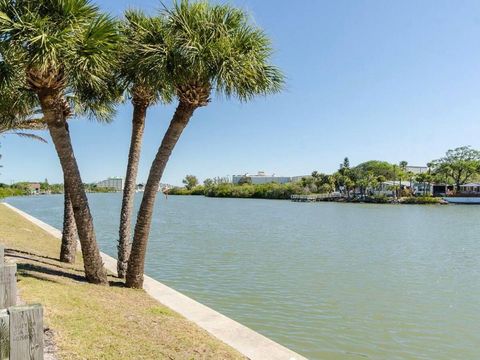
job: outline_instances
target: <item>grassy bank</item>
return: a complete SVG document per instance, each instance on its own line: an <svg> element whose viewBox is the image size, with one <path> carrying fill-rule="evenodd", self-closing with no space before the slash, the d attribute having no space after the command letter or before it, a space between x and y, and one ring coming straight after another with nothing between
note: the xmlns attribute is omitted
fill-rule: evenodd
<svg viewBox="0 0 480 360"><path fill-rule="evenodd" d="M88 284L83 280L82 264L79 256L76 264L71 266L62 264L55 260L59 251L59 241L0 203L0 242L6 246L8 256L18 264L19 286L22 299L29 303L42 303L45 308L45 324L54 331L59 359L100 359L104 360L135 359L244 359L241 355L192 323L155 301L143 291L127 289L114 277L110 277L111 287L101 287Z"/></svg>

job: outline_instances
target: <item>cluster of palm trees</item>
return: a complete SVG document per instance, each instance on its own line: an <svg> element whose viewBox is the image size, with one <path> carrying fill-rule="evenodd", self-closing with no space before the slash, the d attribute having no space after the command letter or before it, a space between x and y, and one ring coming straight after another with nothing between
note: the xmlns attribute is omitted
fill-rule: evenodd
<svg viewBox="0 0 480 360"><path fill-rule="evenodd" d="M214 93L246 101L258 95L264 95L279 92L283 85L283 74L270 63L272 51L270 40L262 30L253 25L245 11L226 5L212 4L205 1L180 0L151 17L139 11L127 11L121 21L104 14L88 0L0 0L0 121L12 128L40 111L42 123L47 127L58 155L64 176L65 194L65 207L64 236L62 242L62 260L69 262L74 260L77 233L82 250L86 278L90 283L107 284L107 277L96 241L93 220L70 138L68 122L72 117L85 116L108 122L114 118L116 104L129 98L133 106L131 139L120 222L118 252L118 276L126 278L126 285L135 288L143 287L144 264L153 210L159 184L171 153L196 110L209 104ZM143 134L148 109L155 104L166 104L174 101L177 106L151 167L132 238L131 232L133 199Z"/></svg>

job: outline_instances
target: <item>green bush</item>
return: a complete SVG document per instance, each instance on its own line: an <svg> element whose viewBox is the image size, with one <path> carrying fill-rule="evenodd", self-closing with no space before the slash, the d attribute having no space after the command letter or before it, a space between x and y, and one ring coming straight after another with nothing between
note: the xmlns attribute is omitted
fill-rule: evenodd
<svg viewBox="0 0 480 360"><path fill-rule="evenodd" d="M25 189L13 187L0 187L0 199L3 198L14 196L18 196L27 195L28 193Z"/></svg>
<svg viewBox="0 0 480 360"><path fill-rule="evenodd" d="M204 186L200 185L198 185L193 188L193 189L190 190L191 195L204 195L205 191L205 190Z"/></svg>
<svg viewBox="0 0 480 360"><path fill-rule="evenodd" d="M378 203L382 204L389 203L392 201L391 198L388 197L384 195L373 195L375 196L371 196L371 201L374 203Z"/></svg>
<svg viewBox="0 0 480 360"><path fill-rule="evenodd" d="M175 187L169 190L168 194L171 195L179 195L183 196L190 195L204 195L205 193L205 187L200 185L199 185L189 190L189 189L183 187Z"/></svg>
<svg viewBox="0 0 480 360"><path fill-rule="evenodd" d="M256 185L249 184L237 185L228 183L209 186L205 190L205 196L212 197L248 198L269 199L290 199L291 195L304 193L302 186L298 183L277 184L277 183L260 184Z"/></svg>
<svg viewBox="0 0 480 360"><path fill-rule="evenodd" d="M405 198L401 200L401 203L406 204L439 204L443 201L439 198L428 196L423 196L421 197L411 197Z"/></svg>

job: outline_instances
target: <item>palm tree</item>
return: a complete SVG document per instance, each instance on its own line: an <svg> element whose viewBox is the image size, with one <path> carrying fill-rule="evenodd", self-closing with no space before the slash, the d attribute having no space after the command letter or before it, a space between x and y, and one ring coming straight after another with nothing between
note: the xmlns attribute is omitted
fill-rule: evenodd
<svg viewBox="0 0 480 360"><path fill-rule="evenodd" d="M63 226L61 246L60 253L60 262L68 263L71 264L75 263L76 257L78 237L77 227L76 226L72 202L64 180L64 211Z"/></svg>
<svg viewBox="0 0 480 360"><path fill-rule="evenodd" d="M247 15L242 11L226 5L210 5L204 1L195 3L185 0L174 3L172 10L165 10L161 15L166 20L166 27L160 32L153 34L158 43L142 47L141 52L143 56L139 66L151 69L151 73L166 76L174 89L178 100L178 105L151 167L137 219L130 258L128 264L126 283L128 287L139 288L143 286L144 263L154 204L162 176L170 156L183 131L196 110L209 104L212 91L231 97L246 101L256 96L279 92L283 85L283 74L275 67L268 63L272 52L269 39L263 32L249 23Z"/></svg>
<svg viewBox="0 0 480 360"><path fill-rule="evenodd" d="M112 99L108 81L112 76L111 72L115 68L118 37L116 24L111 18L100 14L99 9L87 0L40 0L30 1L0 0L0 40L3 58L10 70L7 74L20 78L21 88L37 98L61 164L64 175L65 184L71 200L83 256L86 278L90 283L107 284L107 277L97 244L92 218L77 162L74 155L67 120L73 113L72 105L68 100L69 94L75 97L85 106L84 110L94 116L101 118L112 112Z"/></svg>
<svg viewBox="0 0 480 360"><path fill-rule="evenodd" d="M8 134L12 133L19 136L26 137L43 142L47 142L44 138L29 132L25 134L24 130L47 130L47 125L43 118L43 115L35 98L31 96L26 92L21 90L8 88L10 86L0 86L0 134ZM77 233L71 200L65 187L64 192L65 196L64 207L64 219L61 244L60 257L60 262L70 263L74 263L76 255ZM0 61L0 68L4 69L7 65L2 61Z"/></svg>
<svg viewBox="0 0 480 360"><path fill-rule="evenodd" d="M126 20L122 23L122 31L124 38L121 54L122 58L119 76L121 82L127 89L133 106L132 129L130 147L123 196L120 220L117 269L119 277L124 279L131 247L131 220L142 141L148 108L160 100L166 103L171 101L172 91L165 86L167 82L157 76L151 76L151 70L136 65L141 61L141 47L154 44L156 39L151 37L153 33L161 31L164 26L162 18L151 18L138 11L127 11L125 15Z"/></svg>
<svg viewBox="0 0 480 360"><path fill-rule="evenodd" d="M400 198L402 195L402 180L405 174L408 164L408 162L406 161L400 161L399 163L400 173L399 178L400 184L399 182L400 194Z"/></svg>

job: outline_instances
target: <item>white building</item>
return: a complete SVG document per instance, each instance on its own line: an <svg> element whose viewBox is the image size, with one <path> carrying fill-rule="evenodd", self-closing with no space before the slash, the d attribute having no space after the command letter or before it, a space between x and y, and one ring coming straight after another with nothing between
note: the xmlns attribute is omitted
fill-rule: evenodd
<svg viewBox="0 0 480 360"><path fill-rule="evenodd" d="M428 172L428 167L424 166L406 166L406 171L415 174L415 175L424 173Z"/></svg>
<svg viewBox="0 0 480 360"><path fill-rule="evenodd" d="M401 182L401 190L410 189L414 195L418 196L425 195L433 195L433 185L429 183L422 183L406 181L405 180ZM379 184L372 192L375 195L394 196L396 191L400 186L400 181L386 181Z"/></svg>
<svg viewBox="0 0 480 360"><path fill-rule="evenodd" d="M292 177L277 176L273 174L268 176L264 171L260 171L256 174L232 175L232 184L238 184L242 179L246 178L250 179L252 184L265 184L274 182L275 183L283 184L287 183L292 182Z"/></svg>
<svg viewBox="0 0 480 360"><path fill-rule="evenodd" d="M106 188L111 188L116 190L117 191L123 191L124 183L124 182L123 178L119 177L111 177L107 179L96 183L97 187Z"/></svg>

